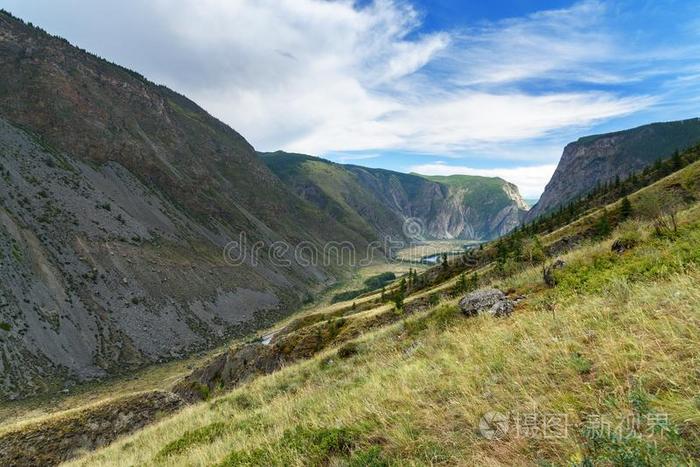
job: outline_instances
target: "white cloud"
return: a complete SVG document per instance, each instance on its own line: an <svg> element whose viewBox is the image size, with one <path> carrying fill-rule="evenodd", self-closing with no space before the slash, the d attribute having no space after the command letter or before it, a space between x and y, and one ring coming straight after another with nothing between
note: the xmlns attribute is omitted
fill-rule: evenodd
<svg viewBox="0 0 700 467"><path fill-rule="evenodd" d="M218 0L158 0L153 8L174 47L182 51L182 59L160 69L163 80L184 91L263 150L281 149L314 154L348 151L404 150L452 154L480 147L545 136L563 128L584 127L604 119L629 114L650 105L653 99L643 96L623 97L604 91L531 93L516 88L478 89L470 85L507 82L554 73L585 71L586 75L601 80L615 80L601 71L588 70L590 64L616 51L606 34L592 31L606 9L597 1L586 1L569 9L544 12L522 18L494 23L475 30L416 34L422 17L407 1L378 0L361 9L351 1L297 0L239 0L231 3ZM445 73L431 73L431 66Z"/></svg>
<svg viewBox="0 0 700 467"><path fill-rule="evenodd" d="M550 179L556 168L555 164L506 168L480 169L463 166L454 166L441 163L435 163L431 164L426 164L411 166L409 171L425 175L456 175L460 174L469 175L475 175L491 177L499 177L517 185L522 196L526 198L536 198L540 196L543 191L545 186Z"/></svg>
<svg viewBox="0 0 700 467"><path fill-rule="evenodd" d="M608 60L619 60L625 54L619 49L605 23L606 7L600 0L586 0L565 9L543 11L521 18L507 19L469 29L459 34L455 40L460 48L451 57L451 67L462 72L455 76L455 82L463 84L501 84L531 78L561 78L606 83L627 80L630 76L620 76L600 68L601 63Z"/></svg>
<svg viewBox="0 0 700 467"><path fill-rule="evenodd" d="M6 0L11 10L32 11L40 18L27 17L88 49L134 69L186 95L244 135L257 149L291 151L324 155L352 152L411 151L452 159L484 153L493 161L555 162L564 143L604 120L640 112L670 99L687 108L695 103L697 84L688 77L697 74L698 47L670 47L671 43L648 44L642 47L628 31L618 32L612 19L624 7L604 0L583 0L567 8L545 11L518 18L468 25L453 30L421 33L422 14L407 0L376 0L360 7L354 0L154 0L150 2L124 0L119 5L85 0ZM651 87L630 85L644 79L656 80ZM636 15L635 2L626 2L627 14Z"/></svg>

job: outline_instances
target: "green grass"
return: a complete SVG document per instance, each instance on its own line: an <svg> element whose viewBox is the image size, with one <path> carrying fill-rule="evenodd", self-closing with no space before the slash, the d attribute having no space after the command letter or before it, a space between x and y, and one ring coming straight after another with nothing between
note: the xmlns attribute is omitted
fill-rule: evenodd
<svg viewBox="0 0 700 467"><path fill-rule="evenodd" d="M366 293L381 289L381 287L388 285L396 279L396 274L390 271L371 276L364 281L364 287L346 291L335 294L331 299L331 303L334 303L351 300Z"/></svg>
<svg viewBox="0 0 700 467"><path fill-rule="evenodd" d="M458 311L455 300L443 301L430 310L358 338L352 351L339 358L336 348L252 381L220 397L193 406L134 435L74 462L78 465L425 465L437 464L500 465L692 465L700 440L700 374L689 370L700 365L700 258L697 252L700 210L696 207L683 214L681 230L674 239L655 237L646 223L637 225L643 233L635 247L621 254L609 252L612 241L630 227L622 227L607 240L588 244L564 256L568 266L559 273L559 286L544 288L539 267L530 268L494 284L528 296L510 319L464 318ZM478 432L480 417L489 410L509 414L566 414L568 430L565 437L553 438L509 435L498 442L486 439ZM617 433L589 430L591 415L600 415L616 427L632 416L640 420L638 431ZM664 414L665 423L652 422L650 415Z"/></svg>

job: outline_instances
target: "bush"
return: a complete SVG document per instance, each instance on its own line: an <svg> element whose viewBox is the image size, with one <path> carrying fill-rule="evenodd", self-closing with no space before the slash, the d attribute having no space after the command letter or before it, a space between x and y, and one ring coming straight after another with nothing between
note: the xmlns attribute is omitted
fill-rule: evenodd
<svg viewBox="0 0 700 467"><path fill-rule="evenodd" d="M165 445L159 452L156 457L162 459L171 455L179 454L185 451L195 445L208 444L224 435L226 431L226 425L220 422L216 422L195 430L186 432L179 438Z"/></svg>
<svg viewBox="0 0 700 467"><path fill-rule="evenodd" d="M372 447L354 452L348 463L349 467L388 467L390 464L383 456L381 448L378 446L372 446Z"/></svg>
<svg viewBox="0 0 700 467"><path fill-rule="evenodd" d="M355 355L359 352L359 348L356 342L349 342L344 345L338 349L337 354L338 358L343 359L347 359Z"/></svg>

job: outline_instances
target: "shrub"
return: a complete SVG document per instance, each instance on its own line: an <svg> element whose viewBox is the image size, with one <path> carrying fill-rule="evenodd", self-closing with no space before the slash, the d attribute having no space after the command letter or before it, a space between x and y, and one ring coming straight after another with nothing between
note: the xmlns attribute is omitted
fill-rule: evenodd
<svg viewBox="0 0 700 467"><path fill-rule="evenodd" d="M576 352L571 355L571 363L574 369L580 374L589 374L592 368L592 363L578 352Z"/></svg>
<svg viewBox="0 0 700 467"><path fill-rule="evenodd" d="M384 458L381 448L378 446L372 446L372 447L354 452L349 460L348 465L350 467L387 467L391 464Z"/></svg>
<svg viewBox="0 0 700 467"><path fill-rule="evenodd" d="M338 349L337 356L341 359L347 359L355 355L359 352L359 348L356 342L348 342Z"/></svg>
<svg viewBox="0 0 700 467"><path fill-rule="evenodd" d="M179 438L165 445L158 453L156 457L160 459L173 455L182 453L192 446L204 444L208 444L221 437L226 433L226 425L221 422L217 422L192 431L187 431Z"/></svg>

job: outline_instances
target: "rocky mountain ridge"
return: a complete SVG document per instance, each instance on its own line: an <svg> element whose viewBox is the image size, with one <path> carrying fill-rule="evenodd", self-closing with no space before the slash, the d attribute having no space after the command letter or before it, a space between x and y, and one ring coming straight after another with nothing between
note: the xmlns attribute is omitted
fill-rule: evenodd
<svg viewBox="0 0 700 467"><path fill-rule="evenodd" d="M430 177L351 165L339 164L313 156L278 152L261 154L262 159L292 190L362 235L377 238L387 237L400 241L457 239L474 240L488 240L503 235L519 225L527 208L516 186L498 178L459 175L444 177Z"/></svg>
<svg viewBox="0 0 700 467"><path fill-rule="evenodd" d="M473 208L460 206L466 193L421 177L353 166L344 171L354 196L332 199L315 185L299 192L270 169L243 137L180 94L82 50L2 11L0 15L0 300L0 401L60 389L76 382L106 377L213 347L230 336L245 333L276 321L350 270L337 252L323 247L344 242L363 252L378 237L407 239L403 221L413 217L426 227L420 234L430 238L488 237L510 229L520 211L505 211L490 225L473 223ZM298 246L316 248L317 261L299 263L294 256Z"/></svg>
<svg viewBox="0 0 700 467"><path fill-rule="evenodd" d="M334 282L343 271L331 257L303 266L293 261L293 248L301 243L318 247L319 254L333 256L321 247L328 241L347 241L362 249L368 242L292 192L261 162L247 140L184 97L137 74L103 60L4 13L0 13L0 225L0 399L27 396L64 384L123 372L148 363L170 359L217 344L228 336L269 323L292 311L313 292ZM272 251L278 241L291 246L287 252Z"/></svg>
<svg viewBox="0 0 700 467"><path fill-rule="evenodd" d="M572 201L594 189L597 185L611 182L618 178L623 179L653 163L657 160L670 157L674 151L680 151L696 144L700 143L700 118L679 121L654 123L627 130L605 134L583 137L565 147L557 168L540 199L527 215L525 220L530 221L542 214L549 212Z"/></svg>

